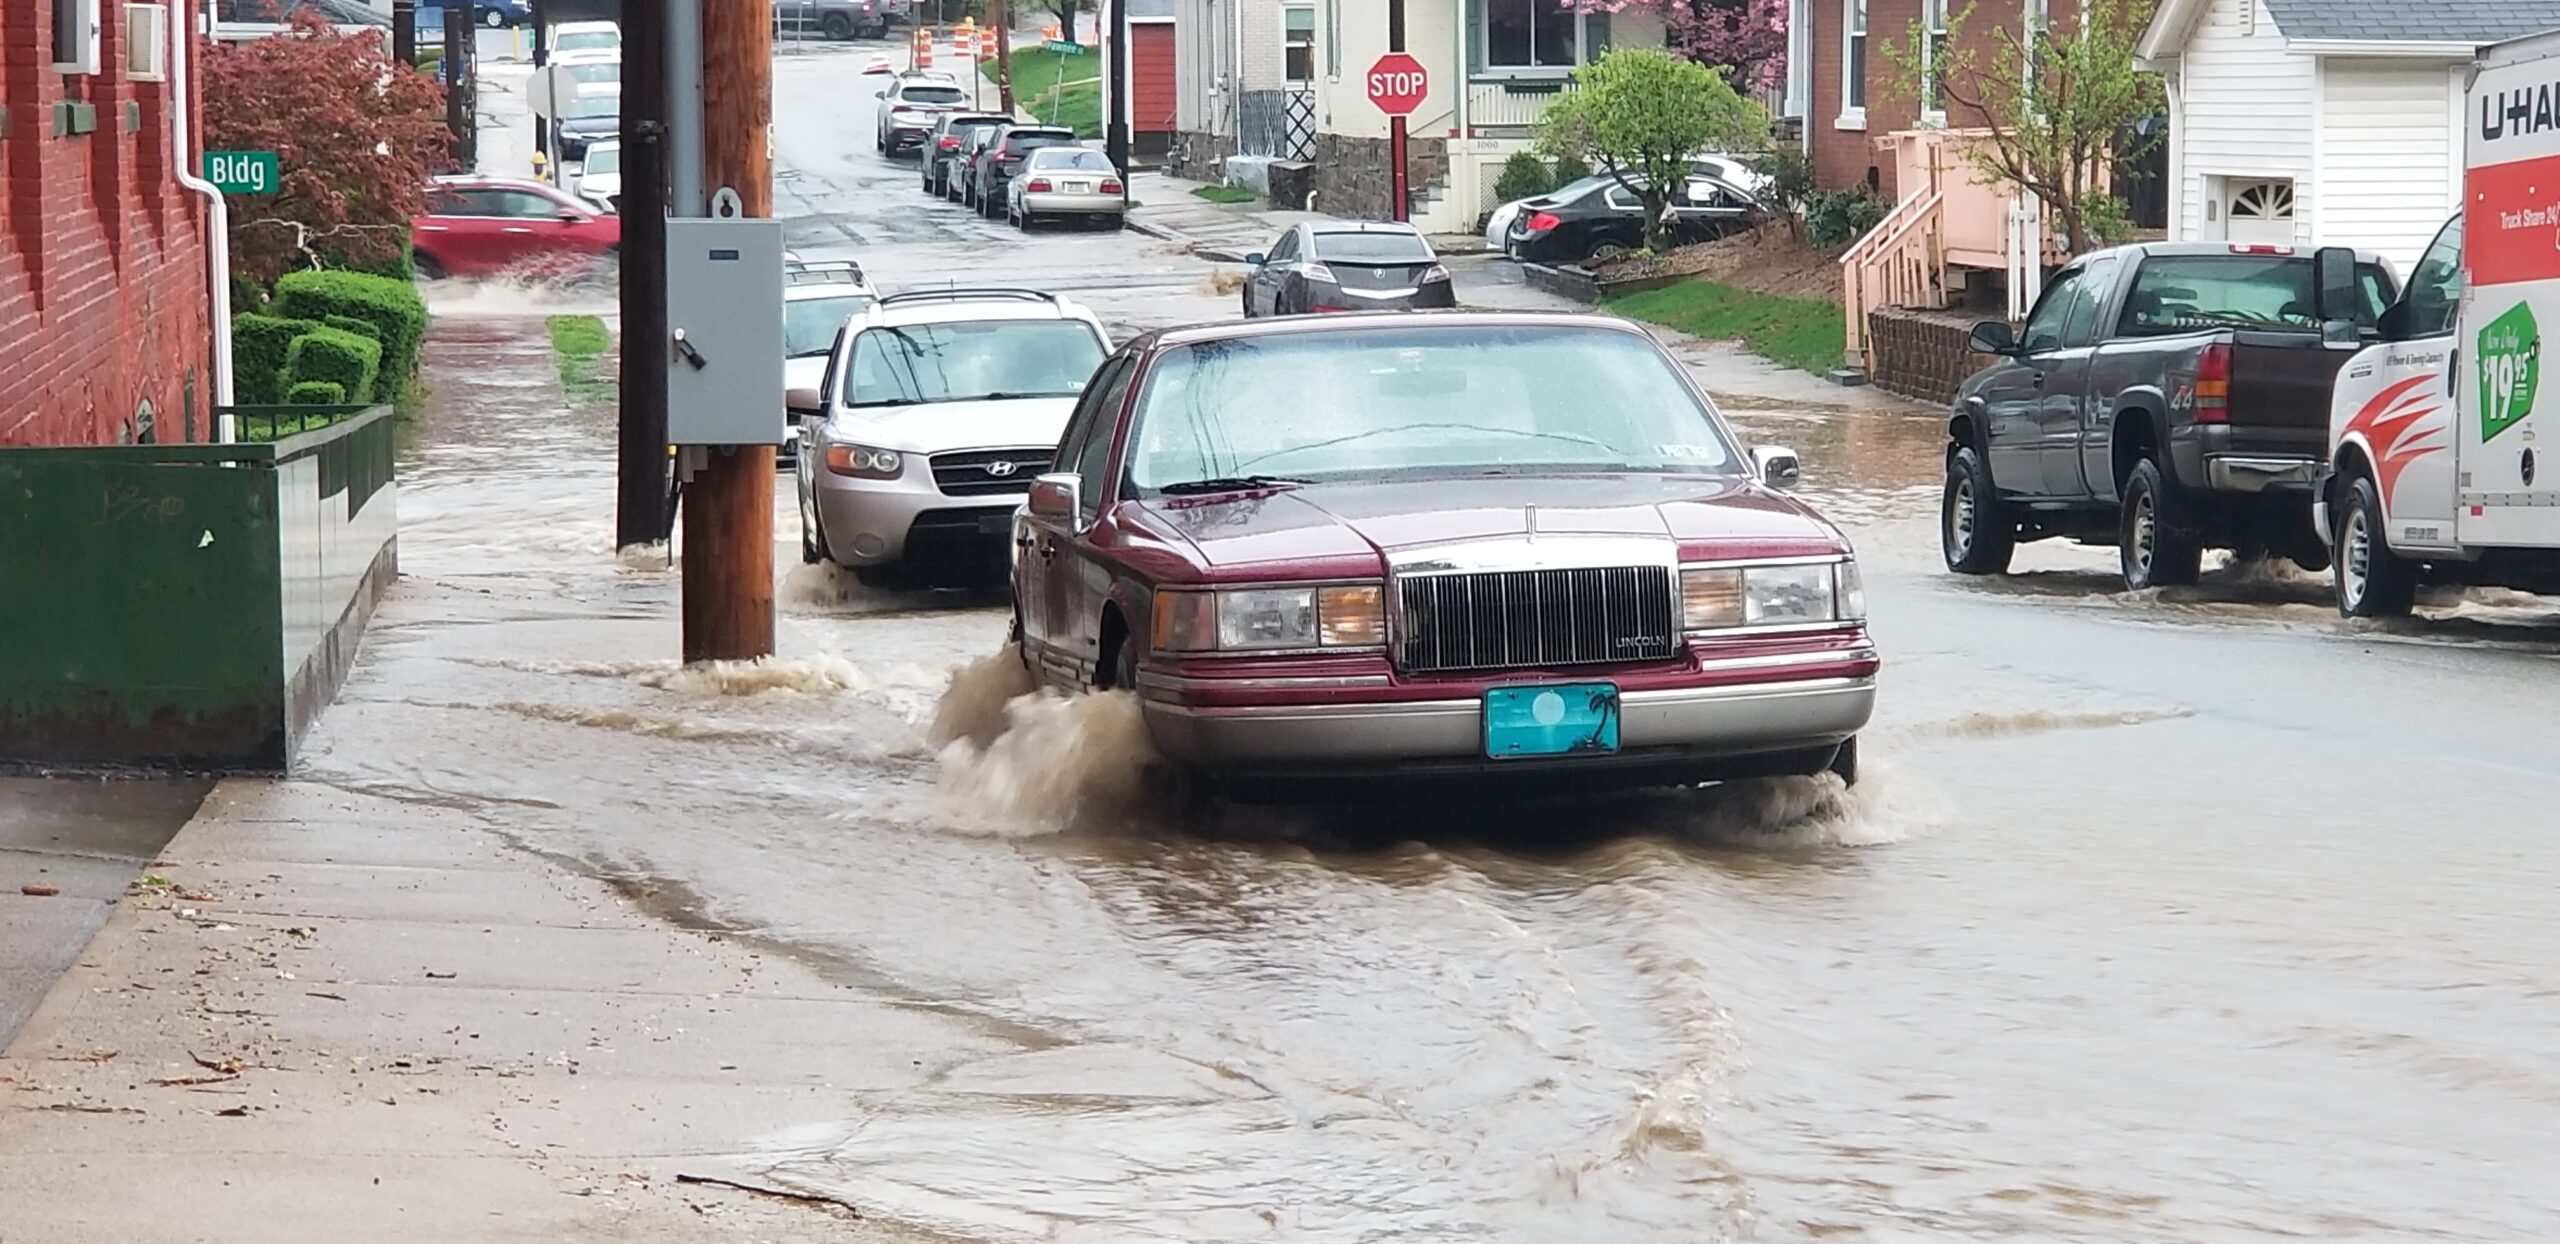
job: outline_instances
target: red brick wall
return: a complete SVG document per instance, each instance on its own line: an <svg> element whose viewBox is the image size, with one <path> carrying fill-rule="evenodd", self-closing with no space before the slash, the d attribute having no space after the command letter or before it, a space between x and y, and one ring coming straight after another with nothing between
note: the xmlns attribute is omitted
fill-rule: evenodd
<svg viewBox="0 0 2560 1244"><path fill-rule="evenodd" d="M10 356L0 371L0 446L110 443L135 437L147 402L156 440L188 439L188 389L193 391L193 439L210 439L211 339L202 202L177 187L171 167L169 82L128 82L123 73L122 4L103 0L102 73L68 78L52 69L51 4L43 0L0 0L0 105L8 109L7 133L0 141L0 334ZM90 133L55 135L55 105L80 100L95 108L96 126ZM172 0L169 26L176 44L193 28L194 0Z"/></svg>
<svg viewBox="0 0 2560 1244"><path fill-rule="evenodd" d="M1897 197L1896 177L1888 153L1874 152L1869 140L1918 125L1917 102L1897 88L1898 73L1886 51L1907 48L1911 32L1922 14L1922 0L1868 0L1866 123L1862 130L1840 129L1846 0L1810 0L1811 100L1806 114L1818 187L1841 190L1867 180L1871 167L1885 196ZM1994 63L2001 28L2016 33L2024 20L2024 0L1948 0L1948 12L1962 17L1971 3L1972 13L1961 32L1961 46L1972 53L1976 69L1988 71ZM2056 30L2077 19L2077 0L2050 0L2051 24ZM1982 124L1980 116L1955 107L1946 120L1957 129Z"/></svg>

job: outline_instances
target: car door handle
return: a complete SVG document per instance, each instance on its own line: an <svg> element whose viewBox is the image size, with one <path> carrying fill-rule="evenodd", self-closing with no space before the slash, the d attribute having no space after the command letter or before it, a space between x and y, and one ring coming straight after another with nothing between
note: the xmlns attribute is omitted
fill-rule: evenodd
<svg viewBox="0 0 2560 1244"><path fill-rule="evenodd" d="M2045 385L2047 378L2046 374L2040 371L2032 374L2032 383L2034 387L2041 388Z"/></svg>

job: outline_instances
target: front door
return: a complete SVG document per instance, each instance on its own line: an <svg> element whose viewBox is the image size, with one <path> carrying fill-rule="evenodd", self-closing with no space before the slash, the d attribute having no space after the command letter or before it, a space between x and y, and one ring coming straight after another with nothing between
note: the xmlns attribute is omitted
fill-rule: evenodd
<svg viewBox="0 0 2560 1244"><path fill-rule="evenodd" d="M2061 347L2044 357L2044 382L2036 397L2043 488L2047 496L2078 497L2098 495L2082 474L2083 413L2103 412L2108 404L2087 391L2091 360L2097 342L2106 336L2100 318L2120 260L2112 255L2091 258L2071 287L2063 325Z"/></svg>
<svg viewBox="0 0 2560 1244"><path fill-rule="evenodd" d="M1298 251L1298 234L1293 228L1274 242L1262 265L1254 269L1248 278L1248 293L1254 313L1258 315L1277 315L1287 313L1280 305L1280 293L1286 274L1295 263Z"/></svg>
<svg viewBox="0 0 2560 1244"><path fill-rule="evenodd" d="M1063 667L1072 662L1076 624L1070 606L1070 552L1080 532L1089 525L1081 514L1070 520L1026 516L1016 536L1016 597L1026 652L1037 670L1063 681ZM1052 469L1092 479L1107 459L1117 429L1115 417L1119 398L1125 395L1133 362L1129 355L1108 358L1085 389L1060 441ZM1089 491L1079 502L1090 513L1099 499Z"/></svg>
<svg viewBox="0 0 2560 1244"><path fill-rule="evenodd" d="M2064 352L2064 329L2084 281L2084 269L2074 266L2057 275L2048 285L2026 321L2017 355L1999 365L1981 391L1993 481L2002 493L2029 496L2047 496L2043 451L2042 403L2058 356Z"/></svg>

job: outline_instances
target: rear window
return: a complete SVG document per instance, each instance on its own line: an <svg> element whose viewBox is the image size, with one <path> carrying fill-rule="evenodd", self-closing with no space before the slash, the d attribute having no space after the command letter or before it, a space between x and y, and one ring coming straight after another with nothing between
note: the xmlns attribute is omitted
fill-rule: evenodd
<svg viewBox="0 0 2560 1244"><path fill-rule="evenodd" d="M1315 255L1318 259L1354 262L1428 262L1435 258L1431 248L1419 235L1399 232L1330 231L1315 233Z"/></svg>
<svg viewBox="0 0 2560 1244"><path fill-rule="evenodd" d="M850 293L821 299L808 299L784 304L784 332L786 356L794 358L824 355L833 345L838 332L850 319L874 300L867 293Z"/></svg>
<svg viewBox="0 0 2560 1244"><path fill-rule="evenodd" d="M2315 332L2313 260L2307 255L2281 256L2231 254L2152 257L2144 261L2127 296L2118 336L2153 336L2229 327ZM2361 295L2356 313L2359 326L2373 328L2392 295L2391 279L2378 265L2359 265Z"/></svg>
<svg viewBox="0 0 2560 1244"><path fill-rule="evenodd" d="M1010 133L1005 140L1008 148L1014 151L1025 152L1039 148L1071 144L1077 141L1072 134L1061 131L1024 131L1018 130Z"/></svg>
<svg viewBox="0 0 2560 1244"><path fill-rule="evenodd" d="M870 328L857 337L841 393L844 404L855 407L888 407L1007 398L1055 398L1076 396L1107 352L1102 338L1088 323L1071 320L1005 320Z"/></svg>
<svg viewBox="0 0 2560 1244"><path fill-rule="evenodd" d="M554 41L552 50L556 52L570 52L618 49L622 43L617 33L599 32L570 32L557 35Z"/></svg>
<svg viewBox="0 0 2560 1244"><path fill-rule="evenodd" d="M935 85L910 85L901 92L901 99L906 102L933 104L958 104L968 98L958 87Z"/></svg>
<svg viewBox="0 0 2560 1244"><path fill-rule="evenodd" d="M1029 164L1030 168L1047 171L1072 170L1106 173L1117 171L1104 153L1081 147L1051 147L1034 153Z"/></svg>

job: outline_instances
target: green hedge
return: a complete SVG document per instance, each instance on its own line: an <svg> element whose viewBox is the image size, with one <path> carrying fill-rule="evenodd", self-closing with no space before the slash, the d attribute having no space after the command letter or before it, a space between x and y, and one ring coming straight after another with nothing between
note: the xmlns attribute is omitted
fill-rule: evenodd
<svg viewBox="0 0 2560 1244"><path fill-rule="evenodd" d="M330 381L341 387L344 402L360 404L377 400L376 383L385 351L381 344L370 337L324 326L294 339L288 349L285 367L286 384L297 387L306 381Z"/></svg>
<svg viewBox="0 0 2560 1244"><path fill-rule="evenodd" d="M285 405L337 406L346 404L346 391L338 382L313 380L294 383L285 395Z"/></svg>
<svg viewBox="0 0 2560 1244"><path fill-rule="evenodd" d="M364 389L371 396L357 396L358 388L350 385L350 401L393 400L405 394L416 372L427 319L425 303L412 282L352 271L301 271L285 275L276 283L275 308L282 315L324 321L332 315L364 320L378 327L381 384L379 394L373 394L370 382ZM336 379L332 375L294 378Z"/></svg>
<svg viewBox="0 0 2560 1244"><path fill-rule="evenodd" d="M321 322L327 327L367 337L379 343L383 340L381 327L372 321L343 315L327 315Z"/></svg>
<svg viewBox="0 0 2560 1244"><path fill-rule="evenodd" d="M282 400L287 356L294 339L323 328L322 322L251 313L236 315L232 322L235 400L240 405L272 405Z"/></svg>

